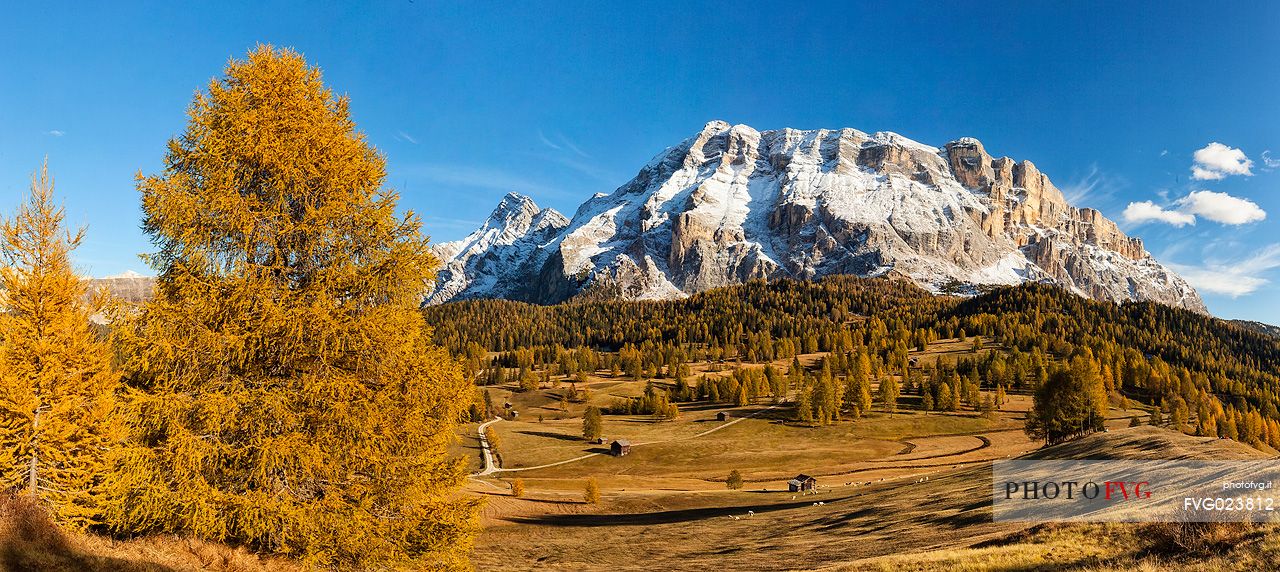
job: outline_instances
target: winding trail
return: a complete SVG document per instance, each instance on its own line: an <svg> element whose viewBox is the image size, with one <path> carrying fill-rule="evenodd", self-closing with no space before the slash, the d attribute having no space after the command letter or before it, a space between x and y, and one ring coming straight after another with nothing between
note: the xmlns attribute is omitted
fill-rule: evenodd
<svg viewBox="0 0 1280 572"><path fill-rule="evenodd" d="M498 418L479 426L480 437L485 463L485 469L471 476L480 477L498 473L526 471L548 468L575 462L593 457L608 454L601 452L589 453L581 456L546 464L528 467L512 468L497 468L492 465L492 455L484 431L487 426L502 419ZM774 404L746 416L735 418L713 428L691 436L665 440L633 443L632 447L694 439L699 438L726 428L740 422L781 406L781 404Z"/></svg>
<svg viewBox="0 0 1280 572"><path fill-rule="evenodd" d="M483 466L481 471L472 475L478 477L488 475L500 470L496 467L490 445L487 438L486 429L491 425L503 420L500 416L495 418L478 426L477 430L482 450Z"/></svg>

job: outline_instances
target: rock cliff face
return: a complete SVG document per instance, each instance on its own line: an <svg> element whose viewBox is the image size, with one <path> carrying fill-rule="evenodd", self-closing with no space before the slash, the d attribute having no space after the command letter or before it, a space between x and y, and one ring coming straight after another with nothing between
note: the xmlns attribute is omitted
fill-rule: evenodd
<svg viewBox="0 0 1280 572"><path fill-rule="evenodd" d="M148 277L131 271L127 271L119 275L87 279L88 292L104 291L111 297L130 303L139 303L144 302L152 298L155 281L154 277Z"/></svg>
<svg viewBox="0 0 1280 572"><path fill-rule="evenodd" d="M888 132L868 134L852 129L763 131L714 120L690 138L656 156L630 181L610 194L598 194L584 202L570 220L523 197L508 194L484 226L464 239L435 247L445 266L427 303L478 297L500 297L544 303L558 302L591 288L630 299L668 298L757 278L813 278L836 273L877 276L893 270L934 291L966 292L982 285L1017 283L1030 280L1056 283L1088 297L1111 300L1152 300L1202 312L1206 309L1193 287L1149 256L1140 239L1128 237L1096 210L1068 205L1062 193L1031 162L991 157L977 139L963 138L936 149Z"/></svg>

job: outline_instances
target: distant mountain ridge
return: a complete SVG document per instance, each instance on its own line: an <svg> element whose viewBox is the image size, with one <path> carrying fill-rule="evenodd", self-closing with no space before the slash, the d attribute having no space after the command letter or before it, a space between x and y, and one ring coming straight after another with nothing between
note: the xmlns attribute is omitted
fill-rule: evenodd
<svg viewBox="0 0 1280 572"><path fill-rule="evenodd" d="M89 292L95 292L105 289L110 296L127 302L136 303L144 302L152 297L155 281L155 277L145 276L132 271L127 271L122 274L97 278L87 278Z"/></svg>
<svg viewBox="0 0 1280 572"><path fill-rule="evenodd" d="M889 132L869 134L852 129L763 131L715 120L685 141L658 154L631 180L610 194L594 194L569 218L516 193L508 194L481 227L463 239L433 247L444 264L426 304L471 298L505 298L541 303L557 303L591 289L626 299L666 299L758 278L814 278L837 273L867 277L898 273L935 292L975 291L980 286L1036 281L1056 284L1086 297L1113 301L1150 300L1207 314L1200 296L1185 280L1147 254L1140 239L1128 237L1098 211L1069 205L1060 190L1030 162L991 157L977 139L961 138L937 149Z"/></svg>
<svg viewBox="0 0 1280 572"><path fill-rule="evenodd" d="M1280 327L1260 322L1245 320L1228 320L1232 323L1241 327L1276 338L1280 338Z"/></svg>

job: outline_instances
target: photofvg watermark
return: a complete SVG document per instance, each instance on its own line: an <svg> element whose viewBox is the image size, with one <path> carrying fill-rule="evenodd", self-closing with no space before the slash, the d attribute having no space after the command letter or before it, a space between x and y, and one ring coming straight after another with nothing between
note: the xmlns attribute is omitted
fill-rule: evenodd
<svg viewBox="0 0 1280 572"><path fill-rule="evenodd" d="M1280 494L1275 489L1280 483L1280 461L1201 461L1181 460L1159 461L1109 460L1003 460L993 462L993 519L998 522L1036 522L1059 521L1092 522L1216 522L1224 521L1280 522Z"/></svg>

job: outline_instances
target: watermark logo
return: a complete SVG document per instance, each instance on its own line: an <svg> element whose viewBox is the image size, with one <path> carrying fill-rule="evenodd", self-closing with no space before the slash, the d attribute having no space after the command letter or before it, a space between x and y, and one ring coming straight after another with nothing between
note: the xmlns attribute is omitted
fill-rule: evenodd
<svg viewBox="0 0 1280 572"><path fill-rule="evenodd" d="M1082 460L1003 460L993 462L993 519L998 522L1037 522L1060 521L1091 522L1204 522L1227 521L1260 522L1280 521L1280 510L1273 496L1274 486L1280 479L1280 461L1184 461Z"/></svg>

